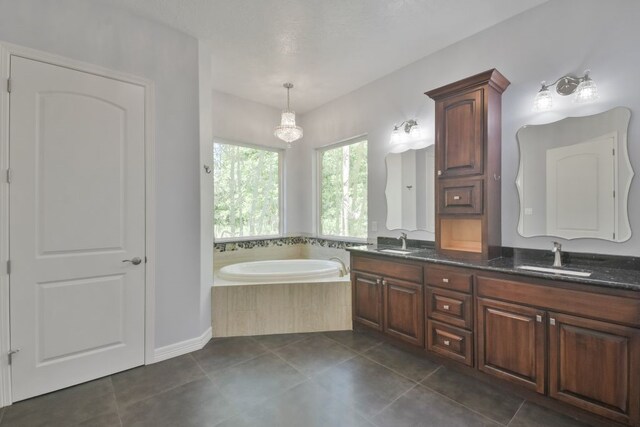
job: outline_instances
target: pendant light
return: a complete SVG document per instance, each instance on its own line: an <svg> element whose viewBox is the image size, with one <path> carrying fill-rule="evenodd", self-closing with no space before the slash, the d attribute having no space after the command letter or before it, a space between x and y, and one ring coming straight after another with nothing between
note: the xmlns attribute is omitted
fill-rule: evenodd
<svg viewBox="0 0 640 427"><path fill-rule="evenodd" d="M303 129L299 126L296 125L295 116L295 112L290 109L290 97L289 92L293 85L292 83L284 83L283 87L287 89L287 108L282 112L280 125L275 128L274 135L278 138L286 142L289 149L291 147L291 143L303 137Z"/></svg>

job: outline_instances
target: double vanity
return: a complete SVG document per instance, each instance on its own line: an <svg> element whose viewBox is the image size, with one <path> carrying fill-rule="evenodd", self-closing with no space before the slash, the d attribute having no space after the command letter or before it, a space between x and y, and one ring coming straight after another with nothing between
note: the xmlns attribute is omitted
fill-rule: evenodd
<svg viewBox="0 0 640 427"><path fill-rule="evenodd" d="M553 254L542 255L537 251L512 251L506 256L488 261L461 261L437 254L434 248L414 249L405 253L397 247L380 246L351 248L351 273L354 328L373 330L420 350L565 403L627 425L640 425L640 258L586 257L571 262L569 271L589 272L589 277L522 269L522 265L551 267Z"/></svg>
<svg viewBox="0 0 640 427"><path fill-rule="evenodd" d="M351 248L352 313L354 328L365 328L489 379L519 387L547 402L596 414L603 423L640 426L640 258L561 253L561 244L555 244L552 251L501 248L501 95L510 83L498 71L491 70L426 93L435 101L435 146L387 155L387 229L434 231L435 243L410 242L407 250L394 239L379 238L377 246ZM626 201L633 174L627 151L627 131L631 111L620 107L594 116L569 118L548 125L524 126L517 134L521 156L516 185L520 198L519 232L523 237L550 236L567 239L588 238L622 242L632 237Z"/></svg>

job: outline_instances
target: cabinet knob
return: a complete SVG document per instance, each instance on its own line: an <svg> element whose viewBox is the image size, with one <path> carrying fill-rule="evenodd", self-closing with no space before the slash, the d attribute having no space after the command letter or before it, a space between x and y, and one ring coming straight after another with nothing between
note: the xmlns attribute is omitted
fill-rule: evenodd
<svg viewBox="0 0 640 427"><path fill-rule="evenodd" d="M550 325L555 326L556 324L556 319L552 318L550 318Z"/></svg>
<svg viewBox="0 0 640 427"><path fill-rule="evenodd" d="M381 283L381 279L376 279L376 284L380 285Z"/></svg>
<svg viewBox="0 0 640 427"><path fill-rule="evenodd" d="M382 280L382 285L385 286L387 285L387 281L386 280Z"/></svg>
<svg viewBox="0 0 640 427"><path fill-rule="evenodd" d="M539 323L543 322L542 321L542 316L540 315L536 315L536 321Z"/></svg>
<svg viewBox="0 0 640 427"><path fill-rule="evenodd" d="M452 198L455 200L460 200L461 198L462 197L457 195Z"/></svg>
<svg viewBox="0 0 640 427"><path fill-rule="evenodd" d="M443 283L449 283L449 279L448 278L444 278L442 279Z"/></svg>
<svg viewBox="0 0 640 427"><path fill-rule="evenodd" d="M445 310L449 310L450 308L450 306L448 305L443 305L443 309Z"/></svg>
<svg viewBox="0 0 640 427"><path fill-rule="evenodd" d="M444 345L449 346L450 346L450 342L449 340L445 340L443 341Z"/></svg>

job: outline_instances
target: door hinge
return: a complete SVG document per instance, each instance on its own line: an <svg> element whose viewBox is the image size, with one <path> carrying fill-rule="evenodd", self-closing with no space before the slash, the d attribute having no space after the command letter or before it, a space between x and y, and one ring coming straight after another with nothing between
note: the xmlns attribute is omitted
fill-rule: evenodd
<svg viewBox="0 0 640 427"><path fill-rule="evenodd" d="M8 184L10 184L12 180L12 170L9 168L6 173L6 180Z"/></svg>
<svg viewBox="0 0 640 427"><path fill-rule="evenodd" d="M10 93L11 93L12 89L12 81L9 77L7 80L7 92Z"/></svg>
<svg viewBox="0 0 640 427"><path fill-rule="evenodd" d="M615 148L613 148L612 151L612 155L615 156Z"/></svg>
<svg viewBox="0 0 640 427"><path fill-rule="evenodd" d="M613 239L617 238L616 237L615 231L613 234Z"/></svg>
<svg viewBox="0 0 640 427"><path fill-rule="evenodd" d="M617 197L616 196L616 192L617 191L613 190L613 198Z"/></svg>
<svg viewBox="0 0 640 427"><path fill-rule="evenodd" d="M20 352L20 349L15 349L17 350L12 350L8 352L8 364L11 365L12 365L13 360L15 355Z"/></svg>
<svg viewBox="0 0 640 427"><path fill-rule="evenodd" d="M11 273L11 260L7 260L7 274L10 275Z"/></svg>

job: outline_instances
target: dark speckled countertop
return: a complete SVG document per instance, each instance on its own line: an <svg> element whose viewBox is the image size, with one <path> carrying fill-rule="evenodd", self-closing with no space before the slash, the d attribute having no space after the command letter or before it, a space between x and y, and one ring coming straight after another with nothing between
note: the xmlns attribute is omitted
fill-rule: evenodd
<svg viewBox="0 0 640 427"><path fill-rule="evenodd" d="M523 265L552 268L553 256L550 251L524 249L504 248L502 257L487 261L473 261L461 260L437 254L432 242L408 240L407 245L411 253L405 254L382 253L379 249L401 249L397 244L391 244L397 239L379 238L377 245L366 245L347 248L351 252L376 255L402 259L428 262L522 276L556 280L602 287L635 291L640 292L640 258L594 254L570 253L563 253L563 269L592 272L590 277L578 277L561 274L524 270L516 267Z"/></svg>

